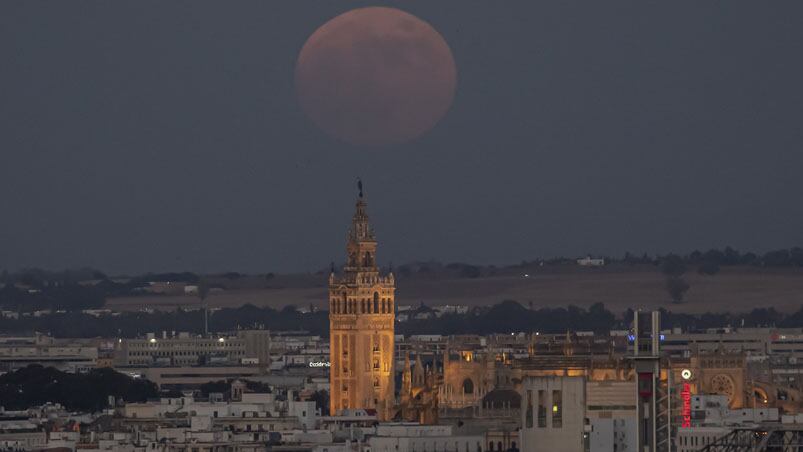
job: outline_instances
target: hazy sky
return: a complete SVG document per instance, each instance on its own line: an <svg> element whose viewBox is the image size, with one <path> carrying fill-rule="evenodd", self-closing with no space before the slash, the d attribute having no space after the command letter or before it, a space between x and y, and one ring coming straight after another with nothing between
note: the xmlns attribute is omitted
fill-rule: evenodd
<svg viewBox="0 0 803 452"><path fill-rule="evenodd" d="M0 268L93 266L113 273L173 270L280 272L318 269L343 260L345 232L353 209L356 177L363 177L383 263L435 258L444 262L507 263L543 256L604 253L685 251L727 245L756 251L802 244L803 149L803 1L717 2L410 1L391 3L433 24L451 46L458 69L458 86L453 107L434 130L414 142L382 150L355 148L325 136L301 113L293 86L294 64L305 39L327 19L361 4L336 1L137 1L3 1L0 9Z"/></svg>

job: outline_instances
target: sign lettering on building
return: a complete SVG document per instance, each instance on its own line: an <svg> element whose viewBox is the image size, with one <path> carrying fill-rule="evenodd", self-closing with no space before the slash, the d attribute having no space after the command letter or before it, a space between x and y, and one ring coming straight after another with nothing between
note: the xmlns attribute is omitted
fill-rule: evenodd
<svg viewBox="0 0 803 452"><path fill-rule="evenodd" d="M681 413L682 417L681 428L691 428L691 391L690 384L684 381L683 385L683 389L681 393L682 403L682 408Z"/></svg>

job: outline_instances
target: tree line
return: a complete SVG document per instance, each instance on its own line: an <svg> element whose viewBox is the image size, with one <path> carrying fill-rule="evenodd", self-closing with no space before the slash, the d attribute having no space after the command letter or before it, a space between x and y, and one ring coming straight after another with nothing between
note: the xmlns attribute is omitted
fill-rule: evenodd
<svg viewBox="0 0 803 452"><path fill-rule="evenodd" d="M538 308L526 307L514 300L506 300L492 306L475 307L463 314L450 314L428 319L413 319L395 324L398 334L484 334L521 332L562 333L568 330L594 331L602 333L618 329L628 329L633 312L614 313L599 302L587 308L573 306L553 308ZM201 310L187 311L179 310L170 312L135 312L97 317L77 312L59 313L37 317L22 317L18 319L0 318L0 331L15 334L29 334L35 331L45 331L56 337L139 337L149 332L178 331L203 334L203 314ZM235 308L227 308L212 312L209 319L210 331L227 332L243 329L267 329L277 331L304 331L310 334L326 337L329 333L328 311L321 310L303 313L291 305L279 310L268 307L245 306ZM758 308L746 313L724 313L684 314L663 310L664 328L679 327L689 330L731 326L760 327L803 327L803 309L791 314L778 312L771 308Z"/></svg>
<svg viewBox="0 0 803 452"><path fill-rule="evenodd" d="M91 370L84 374L75 374L63 372L51 367L43 367L39 365L29 365L29 366L0 376L0 405L7 410L19 410L48 403L59 403L69 411L97 412L109 407L109 397L127 402L142 402L159 396L156 384L144 379L135 379L107 368Z"/></svg>

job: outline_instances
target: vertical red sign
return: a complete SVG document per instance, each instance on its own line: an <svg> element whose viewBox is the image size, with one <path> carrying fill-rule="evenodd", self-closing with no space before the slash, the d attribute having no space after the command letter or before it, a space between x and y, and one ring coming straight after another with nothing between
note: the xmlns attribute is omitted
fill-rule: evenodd
<svg viewBox="0 0 803 452"><path fill-rule="evenodd" d="M683 402L682 407L682 419L681 428L691 428L691 392L689 383L683 383L683 389L681 393L681 397Z"/></svg>

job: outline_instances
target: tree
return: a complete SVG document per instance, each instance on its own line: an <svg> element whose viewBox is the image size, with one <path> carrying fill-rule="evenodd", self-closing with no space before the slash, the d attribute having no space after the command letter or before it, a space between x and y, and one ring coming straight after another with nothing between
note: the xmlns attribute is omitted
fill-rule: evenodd
<svg viewBox="0 0 803 452"><path fill-rule="evenodd" d="M741 256L739 263L743 265L755 265L759 263L759 259L757 255L756 254L751 252L747 252Z"/></svg>
<svg viewBox="0 0 803 452"><path fill-rule="evenodd" d="M772 251L766 253L763 258L763 262L765 266L774 267L782 267L789 266L791 261L789 251L784 249Z"/></svg>
<svg viewBox="0 0 803 452"><path fill-rule="evenodd" d="M704 253L701 259L702 261L715 263L719 265L723 265L726 259L724 253L717 249L711 249Z"/></svg>
<svg viewBox="0 0 803 452"><path fill-rule="evenodd" d="M211 381L201 384L199 388L200 392L204 395L208 397L210 393L221 393L227 395L231 392L231 381L223 380L219 380L217 381Z"/></svg>
<svg viewBox="0 0 803 452"><path fill-rule="evenodd" d="M683 258L677 255L673 254L669 254L661 259L660 263L661 271L665 274L671 277L679 277L685 273L687 269L686 263Z"/></svg>
<svg viewBox="0 0 803 452"><path fill-rule="evenodd" d="M738 264L741 258L740 252L736 250L729 246L727 246L724 251L724 258L723 265L734 265Z"/></svg>
<svg viewBox="0 0 803 452"><path fill-rule="evenodd" d="M685 294L690 288L689 284L682 278L678 276L669 277L666 282L666 287L667 291L672 299L673 303L682 303Z"/></svg>
<svg viewBox="0 0 803 452"><path fill-rule="evenodd" d="M481 272L480 268L475 266L470 265L466 265L461 268L460 272L460 276L464 278L468 278L472 279L477 278L481 276Z"/></svg>
<svg viewBox="0 0 803 452"><path fill-rule="evenodd" d="M85 374L72 374L59 371L51 367L46 368L39 365L31 365L25 368L0 376L0 397L6 409L20 410L50 402L62 404L69 410L96 412L107 407L109 396L129 402L143 402L158 395L157 386L146 379L135 379L108 369L94 369Z"/></svg>
<svg viewBox="0 0 803 452"><path fill-rule="evenodd" d="M698 272L699 274L711 276L716 274L720 271L720 267L717 262L709 261L703 261L698 268Z"/></svg>
<svg viewBox="0 0 803 452"><path fill-rule="evenodd" d="M790 251L790 261L791 265L799 267L803 267L803 250L799 247L793 247Z"/></svg>

